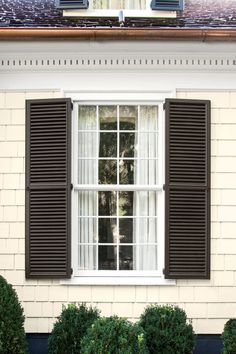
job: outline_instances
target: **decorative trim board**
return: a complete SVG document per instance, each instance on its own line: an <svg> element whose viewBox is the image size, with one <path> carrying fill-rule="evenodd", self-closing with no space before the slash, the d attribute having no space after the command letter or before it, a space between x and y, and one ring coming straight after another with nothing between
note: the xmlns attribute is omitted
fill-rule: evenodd
<svg viewBox="0 0 236 354"><path fill-rule="evenodd" d="M54 56L45 54L37 57L28 55L24 57L10 54L10 55L0 56L0 71L8 72L9 71L19 72L26 71L48 71L52 72L65 71L96 70L137 70L184 71L211 71L216 72L235 71L236 67L236 56L231 55L226 57L218 55L211 56L209 55L180 55L176 56L164 55L146 55L134 54L125 56L115 55L101 55L99 56L90 54L82 55L71 55L67 56L58 54Z"/></svg>

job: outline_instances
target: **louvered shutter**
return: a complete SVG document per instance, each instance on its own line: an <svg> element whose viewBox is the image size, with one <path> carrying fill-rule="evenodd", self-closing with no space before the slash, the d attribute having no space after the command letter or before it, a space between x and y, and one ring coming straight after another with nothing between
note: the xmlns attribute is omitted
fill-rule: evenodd
<svg viewBox="0 0 236 354"><path fill-rule="evenodd" d="M44 100L30 100L26 101L26 278L69 278L71 273L70 258L71 208L71 99L46 99Z"/></svg>
<svg viewBox="0 0 236 354"><path fill-rule="evenodd" d="M184 0L152 0L151 3L151 9L154 10L175 11L182 11L184 8Z"/></svg>
<svg viewBox="0 0 236 354"><path fill-rule="evenodd" d="M165 104L166 116L166 174L165 197L165 240L166 244L165 261L165 277L178 279L209 279L210 275L210 101L197 100L167 99Z"/></svg>
<svg viewBox="0 0 236 354"><path fill-rule="evenodd" d="M89 6L89 1L87 0L56 0L56 7L60 9L87 9Z"/></svg>

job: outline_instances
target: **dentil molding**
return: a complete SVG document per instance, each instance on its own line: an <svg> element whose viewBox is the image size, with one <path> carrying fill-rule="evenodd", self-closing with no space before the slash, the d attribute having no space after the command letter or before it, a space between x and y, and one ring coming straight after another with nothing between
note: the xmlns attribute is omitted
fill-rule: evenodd
<svg viewBox="0 0 236 354"><path fill-rule="evenodd" d="M173 55L167 54L142 54L138 53L124 55L116 54L78 54L53 54L28 55L24 56L13 53L0 55L0 71L8 72L9 71L19 72L26 71L69 71L92 70L153 70L168 71L172 70L177 71L203 71L203 70L216 72L223 71L236 71L236 56L232 53L225 55L211 55L208 53L199 55L193 54L179 54L173 53Z"/></svg>

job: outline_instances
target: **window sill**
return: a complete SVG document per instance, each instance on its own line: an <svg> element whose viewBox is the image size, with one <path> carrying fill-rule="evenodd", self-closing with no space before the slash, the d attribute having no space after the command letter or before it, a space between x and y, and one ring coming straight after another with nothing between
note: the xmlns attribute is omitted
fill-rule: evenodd
<svg viewBox="0 0 236 354"><path fill-rule="evenodd" d="M62 285L141 285L139 286L146 285L161 285L165 286L176 285L176 281L171 279L164 279L163 277L151 276L130 277L126 276L126 277L104 276L74 276L74 277L68 280L61 280L60 283Z"/></svg>
<svg viewBox="0 0 236 354"><path fill-rule="evenodd" d="M118 18L120 10L118 9L113 10L111 9L95 9L97 10L89 9L85 10L77 9L69 9L67 10L63 10L63 17L84 17L88 18L97 17L113 17ZM125 9L123 10L124 18L144 18L142 17L149 18L176 18L176 11L165 11L161 10L157 11L157 10L154 11L150 9L135 10L131 10Z"/></svg>

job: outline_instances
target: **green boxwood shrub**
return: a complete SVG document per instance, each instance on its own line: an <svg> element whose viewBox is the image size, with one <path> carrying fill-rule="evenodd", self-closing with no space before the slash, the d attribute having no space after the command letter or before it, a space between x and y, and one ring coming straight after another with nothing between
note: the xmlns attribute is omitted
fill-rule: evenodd
<svg viewBox="0 0 236 354"><path fill-rule="evenodd" d="M147 346L150 354L168 354L172 353L179 354L191 354L193 350L195 342L195 337L192 326L191 324L187 323L187 317L184 311L178 307L153 305L146 308L139 321L140 326L144 329L146 337Z"/></svg>
<svg viewBox="0 0 236 354"><path fill-rule="evenodd" d="M101 318L94 322L94 324L88 330L87 335L82 339L81 348L81 354L147 354L147 350L143 331L138 325L134 324L123 318L120 318L116 316L112 316L107 318Z"/></svg>
<svg viewBox="0 0 236 354"><path fill-rule="evenodd" d="M0 354L26 354L26 341L24 327L24 319L23 310L19 302L18 297L15 290L13 289L12 285L8 284L6 280L0 275Z"/></svg>
<svg viewBox="0 0 236 354"><path fill-rule="evenodd" d="M92 324L99 316L99 311L96 309L88 308L83 304L78 307L74 304L70 304L67 308L64 307L60 316L59 316L57 321L54 325L54 327L48 341L49 348L48 353L51 354L80 354L81 342L82 337L84 336L87 330Z"/></svg>
<svg viewBox="0 0 236 354"><path fill-rule="evenodd" d="M231 319L226 322L222 336L223 342L224 347L223 354L236 354L236 319Z"/></svg>

